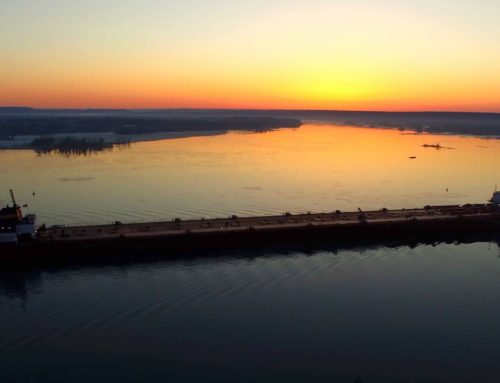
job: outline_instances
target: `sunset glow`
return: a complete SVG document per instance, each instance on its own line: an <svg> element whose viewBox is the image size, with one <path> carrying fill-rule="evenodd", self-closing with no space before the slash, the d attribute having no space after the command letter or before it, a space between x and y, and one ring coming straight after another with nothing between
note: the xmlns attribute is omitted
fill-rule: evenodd
<svg viewBox="0 0 500 383"><path fill-rule="evenodd" d="M19 0L0 3L0 106L23 105L35 107L164 108L219 108L409 110L500 111L500 50L497 45L500 34L500 15L497 2L485 0L444 1L384 0L329 1L323 0L219 1L189 0L180 2L151 0L96 1Z"/></svg>

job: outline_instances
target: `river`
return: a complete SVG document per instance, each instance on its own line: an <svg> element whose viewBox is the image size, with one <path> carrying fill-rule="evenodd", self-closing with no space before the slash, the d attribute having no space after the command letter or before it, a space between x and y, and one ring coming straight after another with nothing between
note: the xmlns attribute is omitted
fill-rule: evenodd
<svg viewBox="0 0 500 383"><path fill-rule="evenodd" d="M497 242L456 243L423 244L304 250L234 251L192 254L191 258L173 260L160 254L133 264L110 261L97 266L72 265L39 269L0 270L0 381L57 382L117 381L232 382L353 382L358 376L362 382L460 382L497 381L500 374L500 248ZM47 224L65 224L144 221L180 218L219 217L318 211L416 207L432 204L485 203L500 180L500 141L469 137L424 135L391 130L309 123L297 129L283 129L262 133L239 133L136 143L87 156L40 155L28 150L0 151L0 200L8 204L8 188L14 188L18 199ZM439 144L441 149L422 146Z"/></svg>
<svg viewBox="0 0 500 383"><path fill-rule="evenodd" d="M160 220L225 217L235 214L239 216L343 210L422 207L429 204L450 204L483 203L490 198L496 184L500 184L500 140L442 135L417 135L396 130L364 128L323 124L307 124L297 129L283 129L262 133L248 133L234 132L222 135L184 138L136 143L87 156L64 156L56 153L38 155L30 150L0 150L0 206L10 202L8 189L13 187L20 203L28 205L30 210L37 213L40 223L65 225ZM422 147L439 144L442 148Z"/></svg>

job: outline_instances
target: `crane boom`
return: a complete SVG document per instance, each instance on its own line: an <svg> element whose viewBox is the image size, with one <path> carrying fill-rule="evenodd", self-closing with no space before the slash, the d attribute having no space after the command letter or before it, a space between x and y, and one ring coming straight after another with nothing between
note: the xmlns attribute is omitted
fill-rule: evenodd
<svg viewBox="0 0 500 383"><path fill-rule="evenodd" d="M14 193L12 189L10 189L10 193L12 202L14 207L17 207L17 204L15 198Z"/></svg>

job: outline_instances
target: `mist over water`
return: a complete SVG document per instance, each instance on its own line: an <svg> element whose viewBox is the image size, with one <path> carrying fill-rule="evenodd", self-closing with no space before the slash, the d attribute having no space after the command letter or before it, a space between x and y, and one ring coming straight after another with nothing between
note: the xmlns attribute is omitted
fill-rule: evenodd
<svg viewBox="0 0 500 383"><path fill-rule="evenodd" d="M500 157L500 140L426 134L416 135L396 130L373 129L325 124L309 124L297 129L284 129L262 133L231 133L215 136L195 137L139 143L85 156L65 156L57 154L38 155L29 150L0 151L0 204L8 203L8 188L14 188L19 199L37 213L40 221L49 224L73 224L169 220L176 218L226 217L233 214L245 216L295 212L369 209L422 207L429 204L450 204L483 203L490 197L495 185L500 183L498 168ZM430 147L425 146L440 144L441 150Z"/></svg>

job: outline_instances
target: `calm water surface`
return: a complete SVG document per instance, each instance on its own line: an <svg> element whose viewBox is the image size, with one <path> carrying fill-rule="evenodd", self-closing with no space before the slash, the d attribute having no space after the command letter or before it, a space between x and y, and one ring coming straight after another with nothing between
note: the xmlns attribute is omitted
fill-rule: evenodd
<svg viewBox="0 0 500 383"><path fill-rule="evenodd" d="M487 243L363 249L288 253L228 254L218 257L123 266L16 273L0 273L0 381L127 381L148 381L351 382L359 375L367 382L496 382L500 376L500 262L498 245Z"/></svg>
<svg viewBox="0 0 500 383"><path fill-rule="evenodd" d="M280 214L286 211L295 212L367 209L421 207L430 204L478 203L487 201L496 183L500 185L500 140L443 136L403 134L396 130L370 129L316 124L264 133L231 133L223 135L137 143L128 148L120 148L86 157L65 157L58 154L37 156L33 151L0 151L0 203L9 203L8 188L13 186L19 199L39 215L40 221L50 224L108 223L118 220L126 222L179 218L225 217L233 214L242 215ZM422 144L437 144L453 149L425 149Z"/></svg>
<svg viewBox="0 0 500 383"><path fill-rule="evenodd" d="M479 243L471 244L322 251L311 253L234 253L182 261L159 261L133 265L16 272L0 271L0 381L150 381L351 382L358 374L365 382L494 382L500 380L500 262L498 244ZM38 156L31 151L0 151L0 201L8 202L8 187L13 187L22 201L47 224L70 224L200 217L217 217L295 212L413 207L485 201L499 182L500 141L465 137L403 134L396 130L367 129L316 124L264 133L233 134L139 143L86 157L65 157L57 154ZM447 149L435 150L421 145L438 143Z"/></svg>

